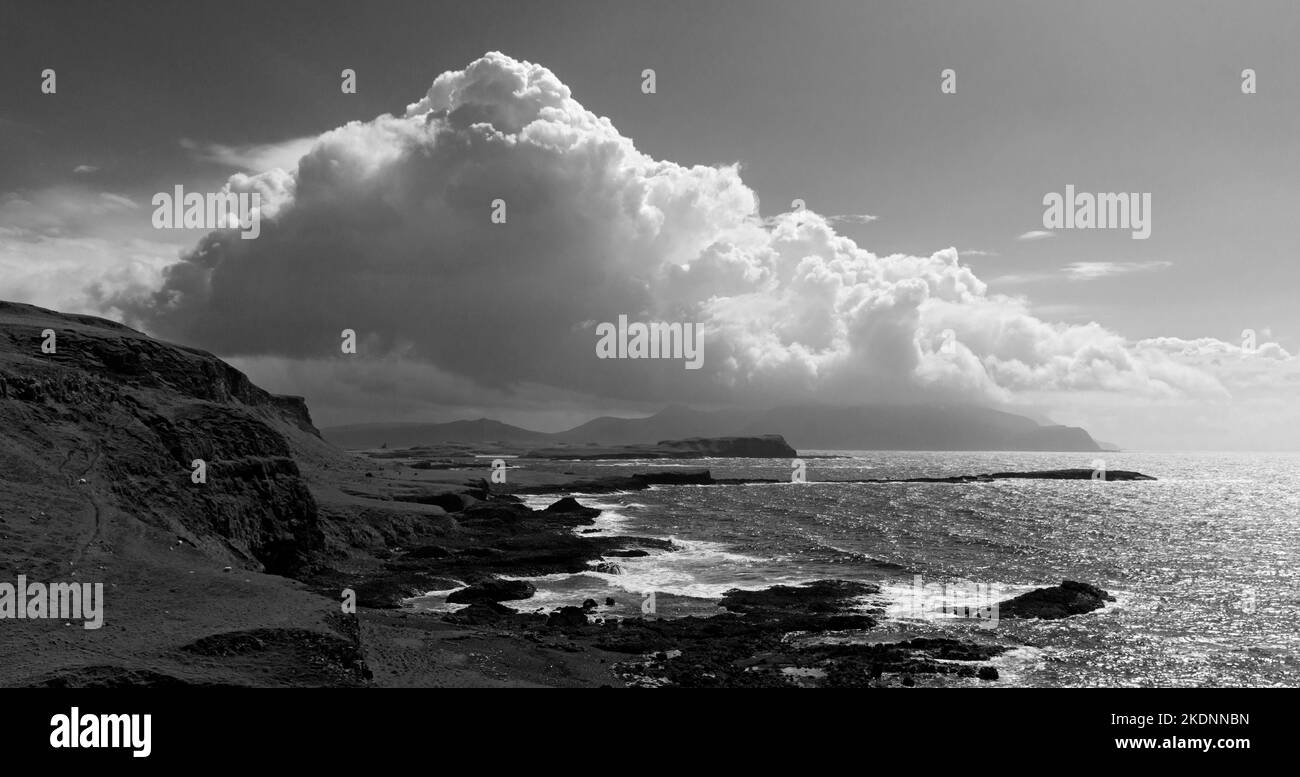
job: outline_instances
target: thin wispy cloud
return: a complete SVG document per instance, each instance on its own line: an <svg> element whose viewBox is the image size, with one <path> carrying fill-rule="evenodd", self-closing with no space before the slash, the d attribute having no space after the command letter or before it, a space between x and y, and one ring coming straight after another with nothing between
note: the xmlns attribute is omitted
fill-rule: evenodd
<svg viewBox="0 0 1300 777"><path fill-rule="evenodd" d="M101 234L106 222L113 223L124 211L136 209L141 206L126 195L105 191L97 191L82 184L61 185L28 191L6 193L0 196L0 226L8 229L11 234L24 234L30 236L88 236Z"/></svg>
<svg viewBox="0 0 1300 777"><path fill-rule="evenodd" d="M867 224L876 221L879 217L868 214L843 214L841 215L834 215L826 217L827 222L834 224Z"/></svg>
<svg viewBox="0 0 1300 777"><path fill-rule="evenodd" d="M1052 280L1058 280L1060 276L1058 271L1053 270L1051 271L1044 271L1024 273L1011 273L991 278L989 282L995 285L1022 284L1040 282Z"/></svg>
<svg viewBox="0 0 1300 777"><path fill-rule="evenodd" d="M1018 273L1011 273L995 277L990 281L995 284L1021 284L1052 281L1058 281L1063 274L1069 281L1092 281L1120 275L1147 272L1157 272L1171 267L1173 263L1169 261L1120 262L1094 261L1092 262L1074 262L1055 269Z"/></svg>
<svg viewBox="0 0 1300 777"><path fill-rule="evenodd" d="M239 169L245 172L258 173L277 168L293 171L300 160L310 149L317 139L313 137L303 137L272 143L240 145L227 145L215 143L205 143L183 137L179 142L181 147L191 152L194 158L201 161Z"/></svg>
<svg viewBox="0 0 1300 777"><path fill-rule="evenodd" d="M801 209L762 218L763 223L769 226L774 226L786 219L788 213L812 215L830 225L863 225L877 221L879 217L869 214L848 214L824 215L809 209Z"/></svg>
<svg viewBox="0 0 1300 777"><path fill-rule="evenodd" d="M1075 262L1068 265L1063 269L1066 275L1071 281L1088 281L1125 274L1160 271L1169 268L1173 263L1169 261L1123 262L1098 261L1100 262Z"/></svg>
<svg viewBox="0 0 1300 777"><path fill-rule="evenodd" d="M1054 237L1055 233L1049 230L1032 230L1018 235L1016 241L1034 241Z"/></svg>
<svg viewBox="0 0 1300 777"><path fill-rule="evenodd" d="M90 174L98 171L101 168L91 165L82 164L77 166L73 169L74 174Z"/></svg>
<svg viewBox="0 0 1300 777"><path fill-rule="evenodd" d="M140 206L137 203L126 196L109 192L101 192L98 197L109 207L115 206L121 208L136 208Z"/></svg>

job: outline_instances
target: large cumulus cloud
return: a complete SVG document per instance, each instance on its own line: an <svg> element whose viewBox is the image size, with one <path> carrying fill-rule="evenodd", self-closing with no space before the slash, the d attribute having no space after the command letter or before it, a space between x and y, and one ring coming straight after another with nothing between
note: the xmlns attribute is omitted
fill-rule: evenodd
<svg viewBox="0 0 1300 777"><path fill-rule="evenodd" d="M606 119L584 108L546 68L492 52L461 71L445 73L402 115L351 123L321 135L295 169L232 177L229 188L263 194L262 235L253 241L214 231L172 268L155 294L116 302L155 334L246 359L285 357L309 362L337 355L340 329L356 329L366 354L415 360L466 386L499 393L523 385L551 387L582 396L648 401L775 401L794 398L845 402L909 398L1003 401L1062 392L1117 392L1132 398L1224 397L1229 391L1217 376L1164 342L1135 344L1097 324L1070 327L1036 319L1023 299L993 295L950 248L928 256L877 256L837 233L831 220L807 210L764 219L737 165L686 167L644 155ZM704 369L685 371L679 361L597 361L595 326L624 314L632 320L698 322L704 329ZM492 202L506 202L507 222L492 223Z"/></svg>

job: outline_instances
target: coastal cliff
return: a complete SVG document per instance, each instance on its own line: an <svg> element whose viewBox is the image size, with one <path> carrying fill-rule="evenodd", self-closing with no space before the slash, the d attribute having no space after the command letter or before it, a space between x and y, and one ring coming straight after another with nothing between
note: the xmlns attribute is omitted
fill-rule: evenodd
<svg viewBox="0 0 1300 777"><path fill-rule="evenodd" d="M302 573L324 553L325 535L317 501L301 467L344 458L319 439L303 399L273 396L212 354L155 340L120 324L94 317L62 314L28 305L0 302L0 568L46 584L87 581L104 585L103 625L95 630L66 629L62 620L7 623L0 630L0 684L72 687L128 685L355 685L366 675L354 620L346 619L334 603L283 576Z"/></svg>
<svg viewBox="0 0 1300 777"><path fill-rule="evenodd" d="M315 503L296 462L291 431L318 436L302 398L277 397L253 385L241 372L206 352L160 342L121 325L87 316L69 316L26 305L0 302L0 423L8 459L5 478L33 486L94 473L96 479L79 484L121 515L147 524L237 565L276 572L286 572L322 543ZM194 461L203 460L205 482L194 483ZM45 353L41 346L49 341L53 352Z"/></svg>

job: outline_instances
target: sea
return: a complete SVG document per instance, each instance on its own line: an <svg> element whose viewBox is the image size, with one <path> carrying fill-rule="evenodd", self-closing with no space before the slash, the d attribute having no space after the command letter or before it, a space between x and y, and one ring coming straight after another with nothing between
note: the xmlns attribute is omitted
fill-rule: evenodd
<svg viewBox="0 0 1300 777"><path fill-rule="evenodd" d="M596 599L596 617L713 615L724 592L833 578L876 583L881 592L857 603L864 611L880 613L878 628L837 638L871 640L945 636L1002 644L1011 649L994 660L1004 686L1300 686L1300 454L1109 452L1103 454L975 452L803 451L803 483L789 460L729 459L563 462L576 479L676 468L709 469L716 478L773 478L780 483L718 486L657 486L648 490L576 496L581 503L603 509L594 527L601 534L670 538L678 550L615 560L618 569L530 578L538 593L530 600L506 603L529 612ZM995 602L1067 579L1098 585L1116 598L1102 610L1058 620L996 618ZM844 483L850 479L927 477L1064 468L1094 468L1100 455L1107 470L1132 470L1156 477L1156 481L1002 480L986 483ZM529 505L540 509L558 495L528 496ZM446 608L436 594L421 601L421 607Z"/></svg>

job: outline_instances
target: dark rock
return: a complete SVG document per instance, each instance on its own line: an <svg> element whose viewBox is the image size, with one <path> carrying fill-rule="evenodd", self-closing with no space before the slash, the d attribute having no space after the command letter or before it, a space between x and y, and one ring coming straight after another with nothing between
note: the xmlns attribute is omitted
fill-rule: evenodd
<svg viewBox="0 0 1300 777"><path fill-rule="evenodd" d="M644 489L654 485L709 485L715 482L709 470L673 472L656 472L631 475L631 481L637 488Z"/></svg>
<svg viewBox="0 0 1300 777"><path fill-rule="evenodd" d="M535 586L526 581L490 579L451 593L447 598L447 602L452 603L498 602L509 600L518 600L530 598L535 592Z"/></svg>
<svg viewBox="0 0 1300 777"><path fill-rule="evenodd" d="M600 509L583 506L572 497L565 497L545 508L544 513L557 513L576 514L592 518L597 516L601 513Z"/></svg>
<svg viewBox="0 0 1300 777"><path fill-rule="evenodd" d="M1093 479L1098 472L1092 469L1082 468L1068 469L1022 472L1005 472L993 473L989 477L997 479L1077 479L1086 480ZM1156 480L1156 478L1138 472L1121 470L1106 470L1103 478L1095 478L1108 481Z"/></svg>
<svg viewBox="0 0 1300 777"><path fill-rule="evenodd" d="M588 598L583 601L582 606L583 610L588 610L596 608L599 604L593 599Z"/></svg>
<svg viewBox="0 0 1300 777"><path fill-rule="evenodd" d="M367 580L351 586L356 594L356 602L359 606L380 609L394 609L402 607L405 599L422 595L430 591L446 590L458 587L461 583L453 579L431 575L423 572L403 572Z"/></svg>
<svg viewBox="0 0 1300 777"><path fill-rule="evenodd" d="M410 558L419 559L439 559L451 557L451 552L444 547L437 545L426 545L409 550L405 555Z"/></svg>
<svg viewBox="0 0 1300 777"><path fill-rule="evenodd" d="M494 501L476 503L468 507L459 514L459 519L462 524L478 525L487 524L495 524L501 528L517 527L534 515L534 511L522 504Z"/></svg>
<svg viewBox="0 0 1300 777"><path fill-rule="evenodd" d="M484 559L505 557L506 553L498 548L480 547L475 546L462 549L456 552L458 556Z"/></svg>
<svg viewBox="0 0 1300 777"><path fill-rule="evenodd" d="M821 580L795 587L782 585L756 591L733 589L725 592L720 605L733 612L750 613L778 613L804 615L811 613L833 613L843 611L853 599L865 595L879 593L880 587L865 583L837 580Z"/></svg>
<svg viewBox="0 0 1300 777"><path fill-rule="evenodd" d="M456 612L444 616L444 621L465 625L481 625L497 623L503 619L517 614L516 610L496 602L476 602Z"/></svg>
<svg viewBox="0 0 1300 777"><path fill-rule="evenodd" d="M1064 579L1060 586L1037 589L997 604L998 618L1030 618L1057 619L1088 612L1104 607L1105 601L1114 601L1114 597L1096 586Z"/></svg>
<svg viewBox="0 0 1300 777"><path fill-rule="evenodd" d="M470 480L465 482L465 486L470 489L469 493L476 498L483 500L488 499L491 491L490 483L484 478L479 478Z"/></svg>
<svg viewBox="0 0 1300 777"><path fill-rule="evenodd" d="M997 680L999 677L999 671L994 667L987 666L979 668L977 675L979 679L987 681Z"/></svg>
<svg viewBox="0 0 1300 777"><path fill-rule="evenodd" d="M550 615L547 621L547 626L558 628L573 628L584 627L588 625L586 612L583 608L572 606L565 606Z"/></svg>
<svg viewBox="0 0 1300 777"><path fill-rule="evenodd" d="M462 464L451 461L440 461L424 460L413 463L409 465L412 469L423 470L444 470L461 469L465 467Z"/></svg>

